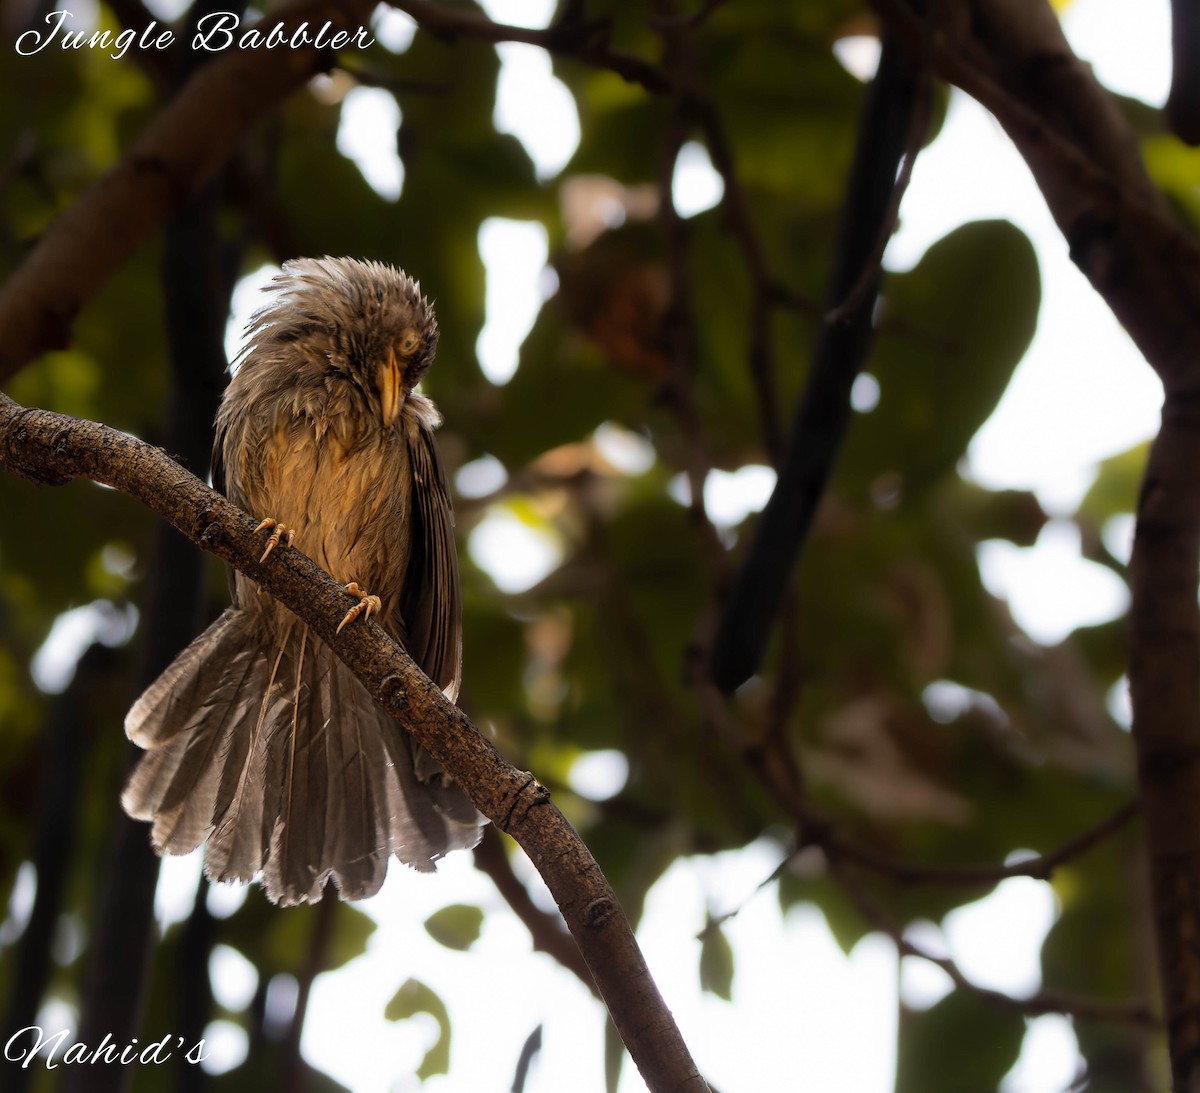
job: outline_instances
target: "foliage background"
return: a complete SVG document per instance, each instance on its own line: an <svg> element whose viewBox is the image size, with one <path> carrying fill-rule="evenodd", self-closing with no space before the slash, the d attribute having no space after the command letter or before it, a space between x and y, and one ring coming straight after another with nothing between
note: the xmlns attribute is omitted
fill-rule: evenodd
<svg viewBox="0 0 1200 1093"><path fill-rule="evenodd" d="M879 383L878 405L856 417L794 582L779 591L783 615L762 672L718 710L694 685L689 665L721 605L754 521L718 528L698 499L680 504L673 482L775 461L783 426L804 389L864 87L833 57L832 42L873 28L857 2L706 4L686 40L730 155L726 204L682 222L656 209L679 146L678 118L663 99L605 70L560 55L554 65L580 110L581 144L560 176L540 180L522 146L493 123L498 57L488 43L418 33L400 53L378 44L352 56L257 127L219 178L165 236L139 251L76 322L73 344L23 370L7 387L17 401L100 420L178 451L199 474L223 361L189 358L189 340L217 342L239 274L299 254L358 254L404 265L435 295L443 339L426 387L447 418L440 442L452 470L489 455L505 468L504 485L457 501L460 539L501 511L557 542L562 561L535 587L509 595L462 549L467 659L462 705L513 762L533 770L576 824L636 920L648 889L677 858L773 840L781 872L771 889L784 908L816 906L846 950L870 932L941 917L990 887L931 882L938 866L999 865L1016 850L1048 854L1122 809L1135 791L1129 741L1104 704L1124 670L1122 619L1077 632L1053 649L1032 642L981 584L976 549L985 540L1034 543L1045 517L1032 494L986 491L957 472L968 443L997 404L1037 325L1039 268L1026 237L1004 221L970 223L936 244L911 272L887 276L869 370ZM33 862L38 880L35 914L0 926L0 997L7 1000L6 1039L45 998L86 1007L89 966L123 967L127 953L96 951L104 879L113 879L120 785L130 754L119 726L149 661L169 653L128 632L156 566L156 528L136 503L83 482L53 492L0 477L0 894ZM210 1080L192 1069L130 1072L136 1090L206 1082L223 1091L270 1086L282 1070L323 1089L332 1083L295 1058L307 983L364 951L373 925L350 905L275 912L255 892L228 918L214 919L201 889L192 916L157 939L147 995L156 1026L202 1031L215 1015L242 1025L251 1045L245 1064ZM20 56L0 47L1 267L13 271L33 239L119 156L187 73L187 55L109 57L94 49ZM1141 1019L1089 1020L1153 993L1136 824L1117 829L1052 875L1061 914L1042 951L1044 977L1075 1024L1093 1091L1162 1087L1161 1040ZM964 984L927 1012L901 1015L897 1089L994 1089L1019 1052L1024 1018L1045 1002L987 1000ZM505 386L484 379L475 356L486 309L479 226L495 216L543 224L557 281ZM336 147L341 102L356 82L390 90L403 112L396 143L406 170L400 199L382 199ZM61 695L43 692L29 664L64 611L103 603L108 623ZM1100 533L1111 518L1132 512L1143 452L1110 459L1075 515L1087 556L1124 575ZM662 55L671 13L624 0L605 0L612 48L652 59ZM1159 182L1189 217L1194 169L1148 108L1131 103ZM258 992L242 1011L218 1012L207 981L210 949L232 946L258 969ZM590 801L571 788L570 769L585 754L612 749L627 757L629 779L613 798ZM207 561L178 604L180 643L222 604L224 575ZM703 989L729 997L732 953L715 921L698 949ZM614 465L596 431L617 425L654 457L637 473ZM429 922L434 938L469 948L478 917L462 907ZM283 1022L268 1013L267 990L282 975L299 984L301 1005ZM428 986L412 984L385 1016L446 1012ZM749 240L780 292L764 314ZM119 27L137 4L98 8L101 25ZM423 1064L429 1074L447 1065L444 1036ZM764 760L787 768L786 794L763 773ZM745 200L749 228L730 209L731 192Z"/></svg>

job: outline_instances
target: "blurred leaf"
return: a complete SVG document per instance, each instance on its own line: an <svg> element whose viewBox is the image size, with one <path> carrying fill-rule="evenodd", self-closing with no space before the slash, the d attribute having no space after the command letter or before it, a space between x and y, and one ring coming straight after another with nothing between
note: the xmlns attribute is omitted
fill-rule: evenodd
<svg viewBox="0 0 1200 1093"><path fill-rule="evenodd" d="M956 477L947 482L947 501L954 506L955 517L975 540L1004 539L1020 546L1033 547L1048 518L1035 494L1026 490L988 490Z"/></svg>
<svg viewBox="0 0 1200 1093"><path fill-rule="evenodd" d="M455 904L440 909L425 921L425 928L432 938L443 946L458 951L467 951L479 938L483 921L483 912L479 907L463 904Z"/></svg>
<svg viewBox="0 0 1200 1093"><path fill-rule="evenodd" d="M720 926L716 924L710 924L702 934L699 972L701 989L712 993L728 1002L732 1000L732 985L734 970L734 956L732 947Z"/></svg>
<svg viewBox="0 0 1200 1093"><path fill-rule="evenodd" d="M917 490L952 471L978 429L994 410L1035 331L1041 293L1036 255L1026 235L1006 221L990 220L963 225L929 248L912 272L889 275L884 285L881 330L869 366L881 385L877 408L853 421L839 471L839 481L858 492L885 475L895 476L897 490Z"/></svg>
<svg viewBox="0 0 1200 1093"><path fill-rule="evenodd" d="M1102 528L1105 522L1114 516L1135 512L1148 453L1148 443L1143 443L1102 461L1098 466L1096 478L1079 505L1076 516L1087 521L1096 528Z"/></svg>
<svg viewBox="0 0 1200 1093"><path fill-rule="evenodd" d="M1200 149L1189 147L1171 134L1162 133L1156 136L1149 136L1142 140L1142 150L1147 169L1154 181L1171 199L1176 206L1193 226L1200 224L1200 199L1197 195L1197 187L1200 183Z"/></svg>
<svg viewBox="0 0 1200 1093"><path fill-rule="evenodd" d="M250 891L244 903L226 923L225 938L229 944L247 954L253 954L261 973L267 977L283 972L297 977L305 967L319 913L317 905L303 904L289 909L282 915L256 887ZM349 905L339 903L325 957L325 968L338 968L364 953L369 939L376 929L375 921Z"/></svg>
<svg viewBox="0 0 1200 1093"><path fill-rule="evenodd" d="M401 986L385 1008L384 1015L388 1021L398 1021L410 1018L419 1013L428 1013L436 1020L439 1028L438 1039L428 1051L416 1075L423 1080L435 1074L445 1074L449 1072L451 1030L448 1012L442 999L423 983L411 977Z"/></svg>
<svg viewBox="0 0 1200 1093"><path fill-rule="evenodd" d="M955 990L926 1012L905 1014L902 1021L895 1087L896 1093L960 1093L999 1089L1002 1079L1015 1062L1024 1036L1025 1022L1021 1015L991 1006L970 992Z"/></svg>

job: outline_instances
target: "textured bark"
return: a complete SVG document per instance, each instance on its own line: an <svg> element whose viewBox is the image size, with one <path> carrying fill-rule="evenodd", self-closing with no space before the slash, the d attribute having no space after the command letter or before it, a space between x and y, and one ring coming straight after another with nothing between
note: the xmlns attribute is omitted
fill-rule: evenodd
<svg viewBox="0 0 1200 1093"><path fill-rule="evenodd" d="M0 394L0 466L19 476L48 485L62 485L79 476L109 485L140 500L190 538L258 583L314 629L384 706L445 767L481 811L521 845L551 890L630 1053L652 1093L707 1090L652 978L617 898L585 845L532 774L513 768L374 621L336 632L337 624L358 601L297 549L280 547L262 564L262 536L255 533L256 521L200 482L156 448L110 428L42 410L24 408Z"/></svg>
<svg viewBox="0 0 1200 1093"><path fill-rule="evenodd" d="M923 21L904 0L873 0L890 25L942 74L993 112L1028 163L1077 265L1112 309L1163 382L1166 394L1161 432L1154 443L1140 498L1131 574L1129 672L1152 901L1174 1086L1178 1090L1200 1090L1200 612L1197 608L1200 544L1200 254L1195 238L1175 220L1145 170L1136 139L1111 96L1071 50L1046 0L972 0L967 5L933 4L931 22Z"/></svg>
<svg viewBox="0 0 1200 1093"><path fill-rule="evenodd" d="M1165 407L1162 428L1153 444L1140 499L1131 572L1132 594L1129 673L1134 709L1134 726L1150 860L1151 904L1158 938L1160 973L1176 1090L1200 1088L1200 611L1197 607L1197 574L1200 570L1200 493L1196 482L1200 459L1200 404L1173 400Z"/></svg>

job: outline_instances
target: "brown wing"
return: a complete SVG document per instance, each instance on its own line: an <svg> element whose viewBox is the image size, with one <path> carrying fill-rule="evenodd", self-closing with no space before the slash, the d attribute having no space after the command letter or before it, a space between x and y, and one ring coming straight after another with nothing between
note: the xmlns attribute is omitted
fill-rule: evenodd
<svg viewBox="0 0 1200 1093"><path fill-rule="evenodd" d="M412 504L412 532L409 560L400 601L407 651L427 675L455 702L458 696L461 676L461 597L452 505L447 478L430 428L423 422L409 432L409 453L413 479Z"/></svg>

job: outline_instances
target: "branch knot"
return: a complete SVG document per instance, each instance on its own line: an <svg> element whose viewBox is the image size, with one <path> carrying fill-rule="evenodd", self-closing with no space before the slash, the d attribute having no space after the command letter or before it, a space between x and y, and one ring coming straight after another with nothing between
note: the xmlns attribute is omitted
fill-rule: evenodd
<svg viewBox="0 0 1200 1093"><path fill-rule="evenodd" d="M610 922L616 913L616 908L612 899L604 896L592 900L583 910L583 923L590 928L602 928Z"/></svg>

